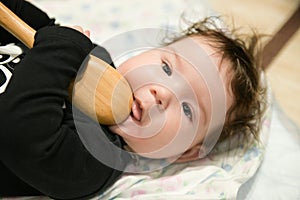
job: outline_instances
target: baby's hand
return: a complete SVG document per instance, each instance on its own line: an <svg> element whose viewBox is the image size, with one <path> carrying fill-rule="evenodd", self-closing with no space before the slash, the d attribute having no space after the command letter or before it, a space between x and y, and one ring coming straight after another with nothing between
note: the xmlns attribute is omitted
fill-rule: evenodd
<svg viewBox="0 0 300 200"><path fill-rule="evenodd" d="M78 31L82 33L89 38L90 38L90 31L89 30L85 30L80 26L76 25L74 26L66 26L68 27Z"/></svg>

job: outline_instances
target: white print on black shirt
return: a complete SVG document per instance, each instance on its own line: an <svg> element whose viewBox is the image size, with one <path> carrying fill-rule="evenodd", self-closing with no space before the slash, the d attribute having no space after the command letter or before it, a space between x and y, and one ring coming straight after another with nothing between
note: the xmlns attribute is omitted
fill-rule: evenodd
<svg viewBox="0 0 300 200"><path fill-rule="evenodd" d="M18 46L14 44L9 44L5 46L0 46L0 94L5 92L7 86L13 74L13 72L15 65L19 63L21 60L23 56L23 50Z"/></svg>

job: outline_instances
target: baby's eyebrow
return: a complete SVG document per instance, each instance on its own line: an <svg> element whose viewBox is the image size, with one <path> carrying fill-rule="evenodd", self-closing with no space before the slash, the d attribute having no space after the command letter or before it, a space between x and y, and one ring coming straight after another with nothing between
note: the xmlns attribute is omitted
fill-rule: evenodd
<svg viewBox="0 0 300 200"><path fill-rule="evenodd" d="M175 57L174 58L175 62L177 68L178 67L180 66L178 61L180 61L180 56L176 50L176 49L170 46L167 46L163 49L166 51L171 54L173 54L171 55Z"/></svg>
<svg viewBox="0 0 300 200"><path fill-rule="evenodd" d="M175 50L177 49L171 46L166 46L165 49L168 53L171 53L174 57L176 68L178 68L179 69L179 73L181 73L180 71L185 69L184 68L181 64L180 66L181 60L181 59L185 60L187 59L180 55L178 51ZM207 118L208 112L202 99L198 99L196 96L197 99L199 111L199 114L201 115L200 113L203 113L203 119L204 123L207 123ZM195 105L191 105L192 113L195 114L197 109L193 106Z"/></svg>
<svg viewBox="0 0 300 200"><path fill-rule="evenodd" d="M178 66L179 71L184 70L184 67L180 64L181 60L181 59L186 61L189 62L187 59L187 58L180 54L180 51L179 51L175 48L171 46L167 46L168 51L174 55L176 64L177 68ZM202 98L198 99L197 97L198 106L199 110L199 113L203 113L203 122L206 123L207 123L208 117L208 112L207 108L204 103ZM192 110L195 112L196 109L192 105ZM198 71L197 69L198 68L193 65L192 65L194 69L196 69ZM190 64L192 64L191 62Z"/></svg>
<svg viewBox="0 0 300 200"><path fill-rule="evenodd" d="M176 51L173 47L169 46L166 46L164 49L166 50L170 53L177 57L178 55Z"/></svg>

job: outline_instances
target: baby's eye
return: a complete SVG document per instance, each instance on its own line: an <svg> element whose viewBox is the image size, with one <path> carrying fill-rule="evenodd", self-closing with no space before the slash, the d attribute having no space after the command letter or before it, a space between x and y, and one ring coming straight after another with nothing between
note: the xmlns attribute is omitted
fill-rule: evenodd
<svg viewBox="0 0 300 200"><path fill-rule="evenodd" d="M172 71L168 64L165 62L162 63L162 68L167 75L170 76L172 75Z"/></svg>
<svg viewBox="0 0 300 200"><path fill-rule="evenodd" d="M186 116L191 120L192 120L192 111L189 105L185 102L183 102L182 105L183 111Z"/></svg>

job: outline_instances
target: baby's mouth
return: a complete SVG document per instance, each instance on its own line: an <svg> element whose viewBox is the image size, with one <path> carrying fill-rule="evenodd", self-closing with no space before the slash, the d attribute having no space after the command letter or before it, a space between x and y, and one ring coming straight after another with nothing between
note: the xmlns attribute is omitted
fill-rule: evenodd
<svg viewBox="0 0 300 200"><path fill-rule="evenodd" d="M131 115L135 120L140 121L142 116L142 109L140 105L140 101L138 99L134 98L134 100L132 104Z"/></svg>

